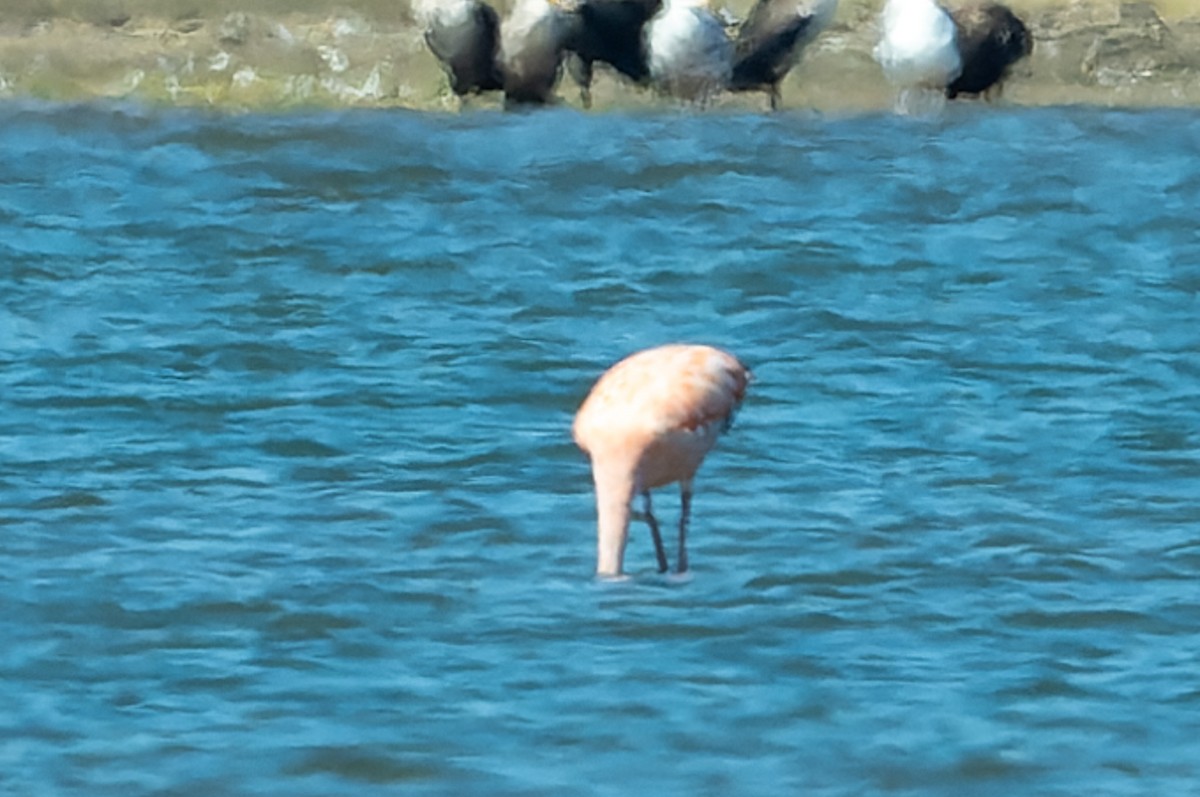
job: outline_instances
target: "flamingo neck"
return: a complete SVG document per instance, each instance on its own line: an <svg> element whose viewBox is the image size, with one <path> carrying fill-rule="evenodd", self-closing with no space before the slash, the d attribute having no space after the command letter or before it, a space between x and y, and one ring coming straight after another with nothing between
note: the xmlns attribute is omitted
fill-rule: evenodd
<svg viewBox="0 0 1200 797"><path fill-rule="evenodd" d="M594 465L598 521L597 576L620 576L622 570L631 514L631 504L635 490L634 481L631 474L613 471Z"/></svg>

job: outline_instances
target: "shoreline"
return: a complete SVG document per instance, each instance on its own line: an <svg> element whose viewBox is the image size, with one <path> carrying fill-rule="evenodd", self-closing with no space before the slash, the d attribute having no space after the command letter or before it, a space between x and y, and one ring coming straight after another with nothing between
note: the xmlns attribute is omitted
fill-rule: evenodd
<svg viewBox="0 0 1200 797"><path fill-rule="evenodd" d="M403 3L362 2L325 11L292 2L293 11L273 14L270 0L241 3L246 10L230 10L217 1L202 15L182 0L66 1L56 5L57 16L38 12L46 0L19 0L30 7L0 21L0 98L28 98L61 101L124 99L155 105L241 110L285 110L291 108L392 107L454 112L460 106ZM1035 39L1034 55L1015 66L1000 101L1008 105L1200 106L1200 8L1184 9L1185 1L1013 0L1008 4L1027 22ZM880 0L842 0L835 23L815 41L783 84L781 109L850 113L890 109L892 94L871 55ZM593 111L662 107L664 101L597 68ZM763 95L724 95L714 106L766 110ZM577 88L564 77L557 91L563 105L580 108ZM499 98L470 99L471 108L500 108ZM730 11L743 16L751 0L731 0Z"/></svg>

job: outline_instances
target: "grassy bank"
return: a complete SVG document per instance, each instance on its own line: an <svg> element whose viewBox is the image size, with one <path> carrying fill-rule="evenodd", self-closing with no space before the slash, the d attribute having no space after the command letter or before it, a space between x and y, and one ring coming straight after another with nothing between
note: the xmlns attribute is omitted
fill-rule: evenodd
<svg viewBox="0 0 1200 797"><path fill-rule="evenodd" d="M291 0L7 0L0 24L0 96L76 100L97 97L126 97L153 103L248 108L367 105L441 109L458 107L412 21L406 0L347 0L337 3ZM1028 21L1036 41L1034 56L1018 68L1006 91L1005 101L1023 104L1200 105L1200 5L1193 0L1075 0L1010 0L1010 5ZM881 0L842 0L835 23L810 50L802 66L784 84L784 106L848 112L888 106L890 95L870 55ZM596 88L597 109L651 105L658 100L603 76ZM726 100L731 105L761 107L761 97L739 97ZM566 103L577 103L575 88L564 82L560 94ZM743 13L753 0L727 0L733 13ZM497 0L502 12L511 3Z"/></svg>

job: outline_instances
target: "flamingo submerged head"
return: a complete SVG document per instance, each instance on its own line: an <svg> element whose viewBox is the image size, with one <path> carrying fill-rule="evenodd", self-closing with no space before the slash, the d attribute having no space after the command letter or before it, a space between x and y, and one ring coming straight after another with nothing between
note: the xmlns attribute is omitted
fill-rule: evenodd
<svg viewBox="0 0 1200 797"><path fill-rule="evenodd" d="M678 482L681 489L678 572L687 571L686 535L694 475L721 433L729 427L752 375L735 356L710 346L674 344L641 351L623 359L601 376L579 409L573 425L574 440L591 458L598 514L597 575L616 576L621 575L634 496L643 495L644 515L651 530L660 573L669 569L657 523L651 511L650 489Z"/></svg>

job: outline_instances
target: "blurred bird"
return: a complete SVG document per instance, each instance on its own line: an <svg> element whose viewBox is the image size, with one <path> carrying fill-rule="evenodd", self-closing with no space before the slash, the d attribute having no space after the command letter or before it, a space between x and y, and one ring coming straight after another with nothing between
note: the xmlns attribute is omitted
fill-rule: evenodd
<svg viewBox="0 0 1200 797"><path fill-rule="evenodd" d="M648 82L650 75L645 43L643 35L646 24L661 8L662 0L581 0L574 12L577 19L567 43L568 55L568 70L579 85L584 106L591 107L591 88L594 62L606 63L635 84L642 85Z"/></svg>
<svg viewBox="0 0 1200 797"><path fill-rule="evenodd" d="M503 79L497 61L499 42L499 16L492 7L481 0L415 0L413 8L417 20L423 29L425 41L446 72L453 92L461 98L487 91L500 90L503 86Z"/></svg>
<svg viewBox="0 0 1200 797"><path fill-rule="evenodd" d="M961 94L987 95L993 88L999 93L1012 65L1033 52L1033 39L1027 27L1010 9L1000 3L984 2L966 6L951 12L957 31L957 43L962 65L962 73L947 86L946 94L952 100Z"/></svg>
<svg viewBox="0 0 1200 797"><path fill-rule="evenodd" d="M804 50L831 22L837 7L838 0L757 0L746 20L741 25L736 38L730 89L734 91L764 91L768 93L771 110L777 110L780 99L779 85L786 75L799 62Z"/></svg>
<svg viewBox="0 0 1200 797"><path fill-rule="evenodd" d="M688 101L705 103L727 87L732 74L733 44L722 21L708 8L706 0L664 0L663 8L647 23L645 31L649 68L652 81L664 93Z"/></svg>
<svg viewBox="0 0 1200 797"><path fill-rule="evenodd" d="M505 19L501 27L500 63L503 75L503 88L507 107L548 104L554 101L554 92L573 25L572 13L561 6L561 0L517 0L509 17Z"/></svg>
<svg viewBox="0 0 1200 797"><path fill-rule="evenodd" d="M669 568L657 522L652 513L650 489L677 482L681 485L681 510L679 526L678 572L687 571L686 537L695 472L721 433L729 428L751 377L749 370L731 354L709 346L676 344L640 351L617 363L598 380L578 411L573 426L574 441L590 456L595 486L598 517L597 575L618 577L622 571L633 498L640 494L644 500L644 516L651 530L660 573Z"/></svg>
<svg viewBox="0 0 1200 797"><path fill-rule="evenodd" d="M887 0L881 16L881 38L874 50L874 57L881 65L888 80L900 89L896 109L904 114L922 110L922 101L944 103L944 91L962 72L962 61L958 50L956 27L949 13L933 0Z"/></svg>

